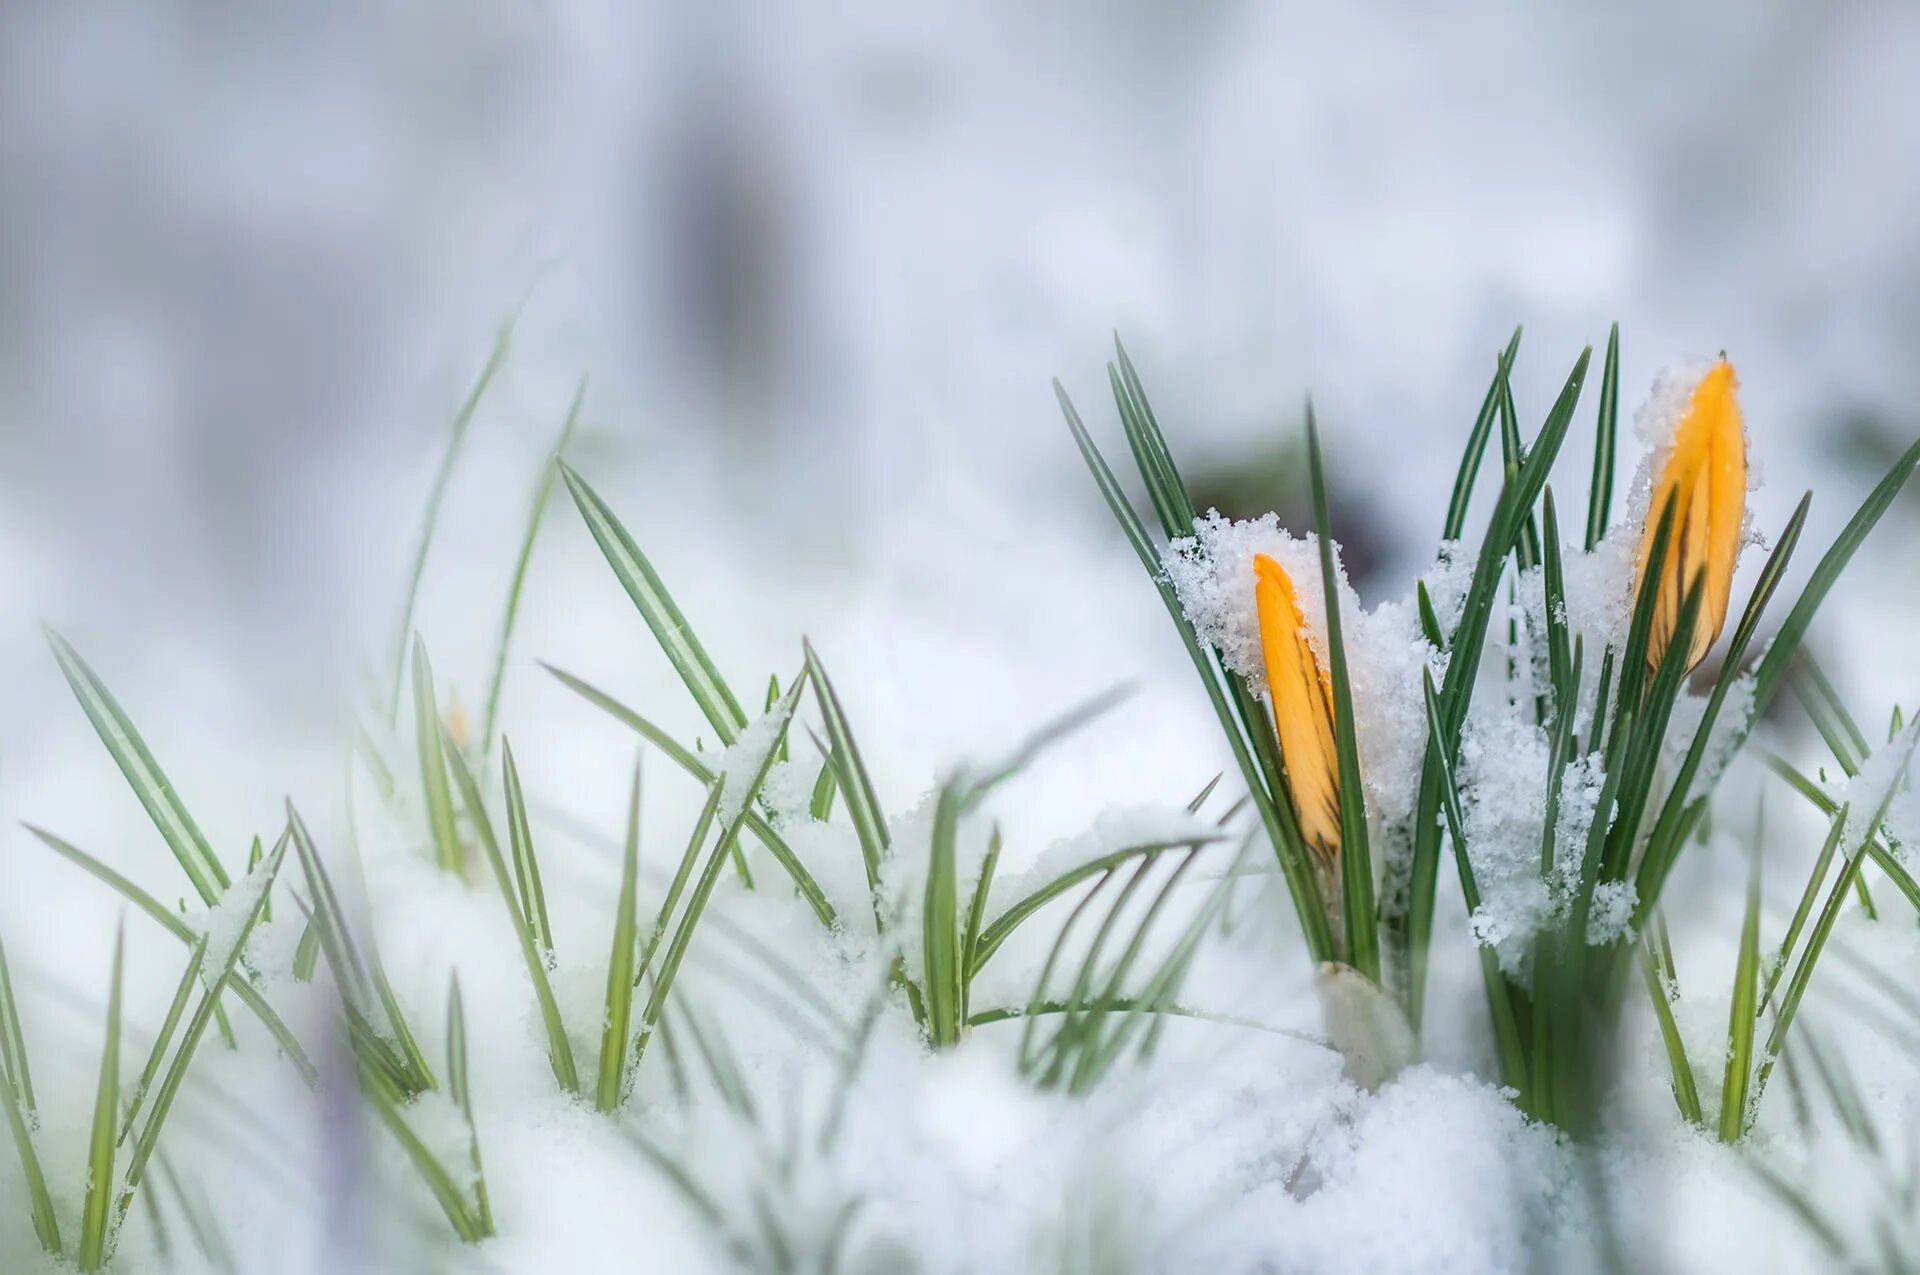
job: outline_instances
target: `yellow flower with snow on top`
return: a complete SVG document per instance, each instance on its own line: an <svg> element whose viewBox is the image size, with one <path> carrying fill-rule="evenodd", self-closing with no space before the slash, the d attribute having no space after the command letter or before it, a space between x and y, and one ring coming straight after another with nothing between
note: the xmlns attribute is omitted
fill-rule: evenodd
<svg viewBox="0 0 1920 1275"><path fill-rule="evenodd" d="M1686 670L1694 668L1710 649L1724 625L1741 537L1747 482L1746 444L1732 366L1722 357L1695 386L1673 434L1668 453L1654 483L1637 560L1636 589L1644 581L1663 510L1671 498L1673 511L1665 561L1653 568L1660 572L1647 656L1650 675L1663 663L1688 592L1697 580L1703 580L1703 594L1686 655Z"/></svg>
<svg viewBox="0 0 1920 1275"><path fill-rule="evenodd" d="M1340 800L1332 693L1329 676L1312 649L1291 580L1272 558L1260 553L1253 558L1258 622L1272 709L1291 802L1303 836L1324 877L1332 881L1341 846Z"/></svg>

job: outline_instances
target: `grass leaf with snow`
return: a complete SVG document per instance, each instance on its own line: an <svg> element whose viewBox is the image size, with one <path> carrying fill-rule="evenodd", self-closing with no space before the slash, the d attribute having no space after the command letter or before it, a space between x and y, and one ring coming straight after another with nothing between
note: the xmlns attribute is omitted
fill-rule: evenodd
<svg viewBox="0 0 1920 1275"><path fill-rule="evenodd" d="M457 748L449 748L446 753L471 823L498 890L505 902L532 986L547 1037L549 1061L556 1080L565 1093L579 1093L580 1083L569 1039L552 990L542 952L552 952L550 937L544 944L535 928L535 916L544 927L544 906L536 912L525 892L518 899L493 827L476 781ZM529 882L538 882L538 871L509 745L503 762L508 794L508 819L517 869L521 869L523 892Z"/></svg>
<svg viewBox="0 0 1920 1275"><path fill-rule="evenodd" d="M802 641L808 674L812 680L830 748L827 755L828 773L835 776L861 848L870 892L878 889L880 871L891 845L886 821L863 758L856 743L833 685L811 643ZM881 923L882 910L876 896L876 923Z"/></svg>
<svg viewBox="0 0 1920 1275"><path fill-rule="evenodd" d="M47 1253L58 1255L64 1251L56 1212L44 1168L33 1139L35 1109L31 1094L24 1039L14 1016L14 995L10 976L0 947L0 1009L11 1023L7 1030L8 1054L0 1066L0 1099L28 1192L29 1211L36 1238Z"/></svg>
<svg viewBox="0 0 1920 1275"><path fill-rule="evenodd" d="M716 773L695 754L663 730L613 697L568 673L549 665L542 665L564 685L647 740L702 785L711 786L717 782ZM820 886L779 832L750 804L744 813L744 825L776 859L823 926L831 929L837 921L835 911Z"/></svg>
<svg viewBox="0 0 1920 1275"><path fill-rule="evenodd" d="M183 919L131 880L73 844L41 828L27 824L28 831L57 854L103 882L191 950L201 939ZM318 1082L318 1073L297 1038L259 991L244 978L235 978L231 984L235 994L271 1034L283 1055L287 1057L309 1088ZM224 1012L216 1010L216 1022L224 1021Z"/></svg>

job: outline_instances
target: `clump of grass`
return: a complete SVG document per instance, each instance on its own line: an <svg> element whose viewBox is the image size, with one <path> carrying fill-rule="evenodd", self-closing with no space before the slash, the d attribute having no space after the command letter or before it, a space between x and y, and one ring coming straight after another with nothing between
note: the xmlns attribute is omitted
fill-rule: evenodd
<svg viewBox="0 0 1920 1275"><path fill-rule="evenodd" d="M1681 1117L1732 1142L1748 1134L1777 1063L1813 1047L1790 1033L1846 897L1866 895L1869 863L1918 909L1920 890L1881 836L1892 789L1863 816L1781 760L1774 766L1829 818L1829 831L1775 961L1762 962L1758 856L1747 878L1718 1113L1707 1113L1670 1004L1679 983L1659 904L1672 867L1708 820L1718 739L1744 740L1750 724L1719 722L1738 679L1748 680L1755 716L1782 683L1827 592L1920 461L1916 443L1861 506L1812 573L1762 655L1748 659L1805 525L1804 498L1778 537L1738 618L1690 739L1672 741L1674 704L1728 616L1738 509L1712 477L1734 464L1724 415L1676 443L1643 525L1630 623L1618 641L1591 652L1568 624L1568 552L1549 478L1578 408L1591 354L1582 352L1537 433L1523 439L1510 384L1519 335L1503 349L1456 474L1442 539L1465 542L1475 487L1499 433L1498 485L1457 616L1444 623L1423 584L1414 592L1420 629L1433 654L1417 689L1427 734L1408 826L1389 829L1369 806L1357 718L1364 692L1347 646L1319 427L1309 406L1304 450L1325 630L1308 635L1293 583L1277 563L1245 564L1258 607L1271 699L1200 637L1167 572L1166 545L1194 533L1197 512L1126 351L1107 369L1127 444L1159 530L1150 531L1062 390L1066 420L1104 498L1163 599L1225 734L1245 795L1202 823L1217 776L1175 821L1106 837L1072 865L1010 887L1000 874L1007 833L986 815L997 789L1119 700L1111 693L1066 712L993 761L954 768L934 789L926 819L891 818L821 652L802 638L794 677L772 679L756 721L615 509L561 457L582 413L582 380L538 480L510 579L479 739L448 719L414 613L436 522L476 410L507 354L506 329L453 423L414 556L386 717L395 723L411 669L413 755L422 851L460 887L496 895L527 982L557 1095L613 1122L747 1269L851 1270L865 1199L821 1185L875 1023L898 1014L931 1052L965 1049L975 1029L1005 1025L1014 1066L1035 1088L1084 1097L1130 1062L1152 1057L1169 1018L1238 1019L1182 1001L1186 981L1260 841L1273 852L1350 1076L1375 1085L1408 1059L1430 1006L1425 994L1444 849L1470 914L1483 906L1469 841L1462 739L1507 602L1505 694L1549 742L1540 872L1553 871L1566 768L1591 755L1601 782L1565 918L1538 934L1520 972L1477 948L1499 1076L1526 1113L1580 1134L1593 1130L1606 1050L1637 968L1665 1043ZM271 850L256 836L235 880L118 701L70 644L52 635L54 655L86 715L208 915L203 924L51 831L31 831L183 944L187 961L148 1056L129 1086L122 1065L124 934L116 936L76 1237L67 1233L38 1146L37 1095L3 946L0 950L0 1106L25 1174L25 1213L42 1247L91 1271L107 1266L136 1193L161 1231L160 1191L139 1192L150 1166L210 1263L222 1264L222 1228L204 1196L173 1178L158 1139L210 1028L236 1049L244 1040L223 1005L231 992L307 1086L320 1078L246 950L291 854L301 869L278 903L304 925L292 965L300 980L324 974L358 1109L387 1132L454 1239L479 1244L497 1227L483 1148L462 983L448 979L439 1054L393 990L363 898L349 801L347 854L325 856L292 802ZM508 655L547 501L557 481L722 747L706 754L571 672L551 674L698 785L703 798L665 888L653 898L641 876L641 763L636 761L624 825L596 1023L567 1023L553 981L574 936L556 932L517 758L497 720ZM878 988L860 1025L848 1027L781 955L734 936L774 977L780 1011L809 1022L846 1069L818 1130L777 1129L683 974L697 940L726 923L712 902L730 870L742 889L787 896L828 935L871 958ZM633 1092L652 1057L682 1103L717 1094L762 1169L743 1210L700 1179ZM1616 330L1607 346L1582 541L1589 553L1611 534L1620 360ZM796 820L844 824L868 895L843 917L788 833ZM1817 668L1793 684L1849 777L1869 763L1866 740ZM1012 1003L982 1003L981 976L1019 934L1045 953ZM354 749L381 800L404 812L413 777L362 730ZM805 810L775 808L768 775L806 745L819 754ZM1632 890L1631 925L1595 945L1587 922L1604 890ZM1522 578L1540 580L1545 623L1524 626L1511 608ZM448 1103L459 1122L454 1146L422 1132L424 1108ZM1911 753L1916 736L1896 721L1888 746ZM1539 687L1516 676L1529 658L1546 670Z"/></svg>

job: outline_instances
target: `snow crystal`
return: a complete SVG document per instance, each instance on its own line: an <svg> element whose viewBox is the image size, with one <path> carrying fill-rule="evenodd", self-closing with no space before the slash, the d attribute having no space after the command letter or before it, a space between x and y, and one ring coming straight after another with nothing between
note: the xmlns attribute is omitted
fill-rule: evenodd
<svg viewBox="0 0 1920 1275"><path fill-rule="evenodd" d="M1736 754L1752 718L1755 700L1755 683L1751 671L1739 675L1730 686L1710 732L1694 784L1696 793L1710 790ZM1693 746L1709 697L1684 691L1676 697L1663 743L1663 764L1669 773L1677 769Z"/></svg>
<svg viewBox="0 0 1920 1275"><path fill-rule="evenodd" d="M1920 715L1892 741L1872 753L1844 786L1839 798L1847 805L1847 816L1842 835L1842 849L1849 857L1859 852L1875 830L1875 821L1882 818L1883 809L1890 806L1898 788L1906 782L1916 741L1920 739Z"/></svg>
<svg viewBox="0 0 1920 1275"><path fill-rule="evenodd" d="M210 988L225 969L264 893L271 883L270 872L271 857L266 857L251 869L246 876L228 886L216 903L205 911L196 927L207 936L207 946L201 969L201 978Z"/></svg>
<svg viewBox="0 0 1920 1275"><path fill-rule="evenodd" d="M1482 899L1470 921L1478 942L1494 951L1504 970L1513 977L1523 976L1534 937L1565 921L1604 781L1599 753L1576 756L1562 768L1551 865L1543 876L1541 860L1551 748L1545 730L1531 721L1531 710L1485 697L1477 699L1463 735L1456 777L1461 786L1467 852ZM1601 886L1594 900L1588 940L1603 944L1623 936L1632 902Z"/></svg>
<svg viewBox="0 0 1920 1275"><path fill-rule="evenodd" d="M775 762L769 769L761 790L761 802L775 826L784 830L810 817L810 808L814 786L819 773L820 762L807 763L797 752L791 760Z"/></svg>
<svg viewBox="0 0 1920 1275"><path fill-rule="evenodd" d="M734 743L721 753L712 766L723 781L722 795L717 812L718 824L725 828L739 817L747 801L749 792L781 737L781 730L790 717L798 685L774 707L741 730Z"/></svg>
<svg viewBox="0 0 1920 1275"><path fill-rule="evenodd" d="M478 1181L472 1155L472 1137L465 1113L451 1097L439 1090L428 1090L416 1096L405 1108L405 1118L409 1127L444 1169L455 1185L464 1192L471 1192Z"/></svg>
<svg viewBox="0 0 1920 1275"><path fill-rule="evenodd" d="M1635 936L1630 922L1639 896L1632 880L1600 882L1596 885L1591 903L1586 940L1591 946L1605 946L1616 942L1629 941Z"/></svg>

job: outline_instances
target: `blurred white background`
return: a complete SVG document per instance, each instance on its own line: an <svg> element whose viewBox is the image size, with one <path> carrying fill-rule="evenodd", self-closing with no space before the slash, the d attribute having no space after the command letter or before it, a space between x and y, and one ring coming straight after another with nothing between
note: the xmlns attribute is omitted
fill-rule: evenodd
<svg viewBox="0 0 1920 1275"><path fill-rule="evenodd" d="M0 645L9 687L0 750L9 774L57 738L89 747L36 630L51 620L155 715L189 705L183 736L310 739L385 654L423 497L451 416L502 320L520 314L512 360L477 421L431 568L423 628L479 669L532 478L579 374L593 377L578 458L652 546L704 625L758 660L784 659L794 631L891 615L901 694L920 686L925 762L996 730L955 668L987 675L1024 660L1041 684L1086 661L1036 655L1035 635L1097 622L1054 584L1094 560L1139 595L1060 424L1046 381L1058 373L1103 429L1109 331L1121 329L1194 472L1254 475L1292 440L1309 389L1325 421L1347 538L1380 568L1378 597L1429 551L1458 443L1510 327L1527 325L1518 388L1531 429L1580 345L1623 323L1628 412L1659 367L1729 351L1741 370L1757 457L1776 481L1757 506L1764 527L1817 478L1816 543L1863 484L1877 449L1915 432L1920 328L1920 10L1874 0L1592 7L1103 3L900 6L515 2L249 7L180 0L136 6L9 4L0 11ZM588 573L592 554L571 526L553 533ZM267 748L219 764L269 771ZM1097 625L1157 624L1145 606Z"/></svg>

